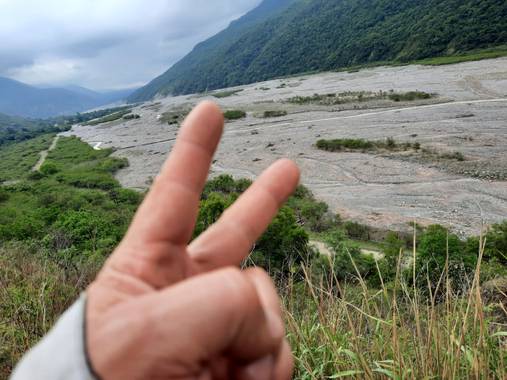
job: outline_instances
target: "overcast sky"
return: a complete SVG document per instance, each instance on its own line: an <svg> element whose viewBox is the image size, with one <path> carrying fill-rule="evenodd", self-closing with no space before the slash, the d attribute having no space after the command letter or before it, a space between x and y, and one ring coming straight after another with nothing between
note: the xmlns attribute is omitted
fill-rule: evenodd
<svg viewBox="0 0 507 380"><path fill-rule="evenodd" d="M224 28L232 21L259 4L262 0L0 0L0 75L38 86L53 86L75 84L94 89L116 89L140 86L162 73L191 50L194 45Z"/></svg>

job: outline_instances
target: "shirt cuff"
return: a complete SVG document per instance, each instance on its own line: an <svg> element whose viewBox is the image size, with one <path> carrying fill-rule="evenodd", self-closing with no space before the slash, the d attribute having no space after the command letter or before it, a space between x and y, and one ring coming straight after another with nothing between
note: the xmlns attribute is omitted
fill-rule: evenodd
<svg viewBox="0 0 507 380"><path fill-rule="evenodd" d="M96 380L92 373L87 359L85 343L85 317L86 299L83 295L64 313L49 333L33 348L25 355L15 369L10 380L31 380L35 379L46 380Z"/></svg>

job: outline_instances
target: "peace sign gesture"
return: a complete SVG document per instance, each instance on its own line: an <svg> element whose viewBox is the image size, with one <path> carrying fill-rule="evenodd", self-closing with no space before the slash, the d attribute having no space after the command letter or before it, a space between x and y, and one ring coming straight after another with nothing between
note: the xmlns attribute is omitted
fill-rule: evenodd
<svg viewBox="0 0 507 380"><path fill-rule="evenodd" d="M87 291L86 340L92 367L103 380L177 379L290 379L292 372L292 356L284 335L284 328L278 296L268 275L258 268L241 271L236 268L248 255L253 245L270 223L283 203L298 185L299 171L291 161L281 160L270 167L255 182L222 216L215 224L189 244L197 217L200 195L205 184L211 161L223 130L223 116L219 108L211 102L204 102L195 108L185 120L170 156L138 211L125 237Z"/></svg>

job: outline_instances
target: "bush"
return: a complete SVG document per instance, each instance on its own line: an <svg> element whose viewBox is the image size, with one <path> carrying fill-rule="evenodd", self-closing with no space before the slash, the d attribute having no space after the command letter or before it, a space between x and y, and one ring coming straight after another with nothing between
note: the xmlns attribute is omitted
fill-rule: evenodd
<svg viewBox="0 0 507 380"><path fill-rule="evenodd" d="M241 110L227 110L229 111L225 111L223 115L226 120L234 120L241 119L246 117L246 112Z"/></svg>
<svg viewBox="0 0 507 380"><path fill-rule="evenodd" d="M217 92L212 93L211 95L216 98L224 98L232 96L244 91L243 89L239 89L235 90L232 90Z"/></svg>
<svg viewBox="0 0 507 380"><path fill-rule="evenodd" d="M201 200L200 204L198 217L194 231L194 237L196 237L206 230L210 226L217 221L222 214L233 202L235 198L229 195L226 196L222 194L216 193L209 193L206 199Z"/></svg>
<svg viewBox="0 0 507 380"><path fill-rule="evenodd" d="M411 92L401 93L394 93L389 95L389 99L396 102L405 101L411 101L423 99L430 99L433 95L431 94L419 91L409 91Z"/></svg>
<svg viewBox="0 0 507 380"><path fill-rule="evenodd" d="M129 166L128 160L125 158L108 157L100 162L101 163L97 165L97 169L100 170L113 174L119 170L125 168Z"/></svg>
<svg viewBox="0 0 507 380"><path fill-rule="evenodd" d="M276 275L282 275L290 271L291 265L297 265L307 258L307 250L308 236L304 229L299 225L292 208L286 206L282 208L260 239L256 243L250 260L257 265L262 266ZM217 221L223 212L237 199L240 194L250 186L251 180L241 180L235 181L230 175L221 175L207 182L202 195L198 217L194 234L194 238L204 231L212 224ZM300 194L309 194L300 189Z"/></svg>
<svg viewBox="0 0 507 380"><path fill-rule="evenodd" d="M503 265L507 265L507 220L502 223L493 225L489 231L485 235L483 239L484 250L483 254L485 261L493 260ZM477 237L470 237L466 243L466 251L468 255L477 255L481 248L480 239Z"/></svg>
<svg viewBox="0 0 507 380"><path fill-rule="evenodd" d="M212 179L207 182L204 188L202 196L205 199L210 193L217 192L226 194L235 193L241 193L247 189L252 183L252 181L245 179L234 180L233 176L227 175L220 175Z"/></svg>
<svg viewBox="0 0 507 380"><path fill-rule="evenodd" d="M120 111L110 113L102 117L88 121L86 125L94 126L97 125L104 123L116 121L120 119L124 118L124 116L131 113L131 111L130 107L129 107L125 109L121 109Z"/></svg>
<svg viewBox="0 0 507 380"><path fill-rule="evenodd" d="M275 110L271 111L266 111L263 113L263 117L266 118L272 118L285 116L287 115L287 111L283 110Z"/></svg>
<svg viewBox="0 0 507 380"><path fill-rule="evenodd" d="M356 282L360 278L367 280L378 277L378 272L376 268L375 259L368 255L363 255L358 247L349 243L343 230L336 229L329 232L326 237L327 244L331 247L335 254L331 257L322 255L316 258L312 262L312 269L314 277L324 276L329 284L337 285L335 281L347 281Z"/></svg>
<svg viewBox="0 0 507 380"><path fill-rule="evenodd" d="M41 172L39 171L32 171L27 177L28 180L35 181L40 180L46 176Z"/></svg>
<svg viewBox="0 0 507 380"><path fill-rule="evenodd" d="M328 212L329 208L326 203L317 201L306 187L300 185L293 196L288 200L287 205L294 211L298 221L300 224L311 231L317 232L321 232L331 228L332 225L337 223L337 218Z"/></svg>
<svg viewBox="0 0 507 380"><path fill-rule="evenodd" d="M370 239L370 234L369 227L356 222L350 221L346 221L343 226L348 237L355 240L369 241Z"/></svg>
<svg viewBox="0 0 507 380"><path fill-rule="evenodd" d="M56 164L51 162L45 162L40 169L40 172L45 175L50 175L54 174L58 172L58 168Z"/></svg>
<svg viewBox="0 0 507 380"><path fill-rule="evenodd" d="M135 114L129 113L131 114L124 115L123 118L125 120L127 120L140 119L141 116L137 114Z"/></svg>
<svg viewBox="0 0 507 380"><path fill-rule="evenodd" d="M59 182L80 188L93 189L110 190L120 186L117 180L108 174L99 172L75 170L60 174L56 177Z"/></svg>
<svg viewBox="0 0 507 380"><path fill-rule="evenodd" d="M283 207L262 236L255 246L252 259L255 264L263 267L271 273L275 275L284 275L294 267L298 269L300 263L307 262L308 258L307 244L309 239L307 234L302 227L297 224L293 211L287 207Z"/></svg>
<svg viewBox="0 0 507 380"><path fill-rule="evenodd" d="M364 152L367 151L380 150L385 149L391 151L405 151L409 149L419 150L421 148L420 143L409 143L411 142L400 143L396 142L392 137L389 137L383 141L372 141L361 139L342 139L326 140L322 139L317 141L316 146L319 149L335 152L335 151L350 150L359 150Z"/></svg>
<svg viewBox="0 0 507 380"><path fill-rule="evenodd" d="M448 277L455 292L462 292L467 290L470 285L470 277L476 266L477 262L478 250L475 254L467 251L463 242L456 236L440 225L433 225L428 227L422 236L418 249L416 268L417 270L417 282L421 289L428 289L428 281L434 291L439 282L444 271L448 271ZM445 286L442 283L439 290Z"/></svg>
<svg viewBox="0 0 507 380"><path fill-rule="evenodd" d="M0 187L0 202L4 202L4 201L8 200L9 196L8 192Z"/></svg>
<svg viewBox="0 0 507 380"><path fill-rule="evenodd" d="M343 139L325 140L321 139L323 140L318 140L316 144L317 148L328 151L340 151L344 149L354 149L367 150L371 149L375 146L372 142L362 139Z"/></svg>

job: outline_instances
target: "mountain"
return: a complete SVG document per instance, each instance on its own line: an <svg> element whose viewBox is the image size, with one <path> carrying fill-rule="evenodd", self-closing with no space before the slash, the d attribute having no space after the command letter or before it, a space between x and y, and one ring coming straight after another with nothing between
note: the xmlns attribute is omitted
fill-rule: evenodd
<svg viewBox="0 0 507 380"><path fill-rule="evenodd" d="M117 102L125 99L133 93L137 89L132 89L112 90L104 92L99 92L88 89L80 86L74 85L70 85L65 87L65 89L72 91L72 92L86 96L96 100L96 102L102 105Z"/></svg>
<svg viewBox="0 0 507 380"><path fill-rule="evenodd" d="M215 61L221 57L225 57L227 49L237 42L244 33L248 31L254 31L258 25L281 13L297 0L264 0L260 5L242 17L232 22L228 28L207 40L195 46L191 53L186 56L165 73L152 81L148 85L141 88L128 97L128 102L134 102L147 100L152 98L159 93L167 94L172 93L181 93L186 91L179 91L174 89L179 86L180 79L186 83L194 68L198 70L204 65L202 63ZM211 84L210 87L218 88ZM207 84L204 84L204 90Z"/></svg>
<svg viewBox="0 0 507 380"><path fill-rule="evenodd" d="M100 93L77 86L70 86L66 88L37 88L8 78L0 77L0 112L8 115L35 118L45 118L59 115L76 113L118 101L126 98L133 90L117 91Z"/></svg>
<svg viewBox="0 0 507 380"><path fill-rule="evenodd" d="M311 71L331 70L361 64L389 61L406 62L419 59L455 54L481 48L503 45L507 43L507 2L503 0L302 0L283 1L266 0L260 6L233 23L225 30L197 46L186 56L163 74L131 95L128 100L132 102L148 100L158 94L184 94L226 87L270 79L276 77Z"/></svg>

